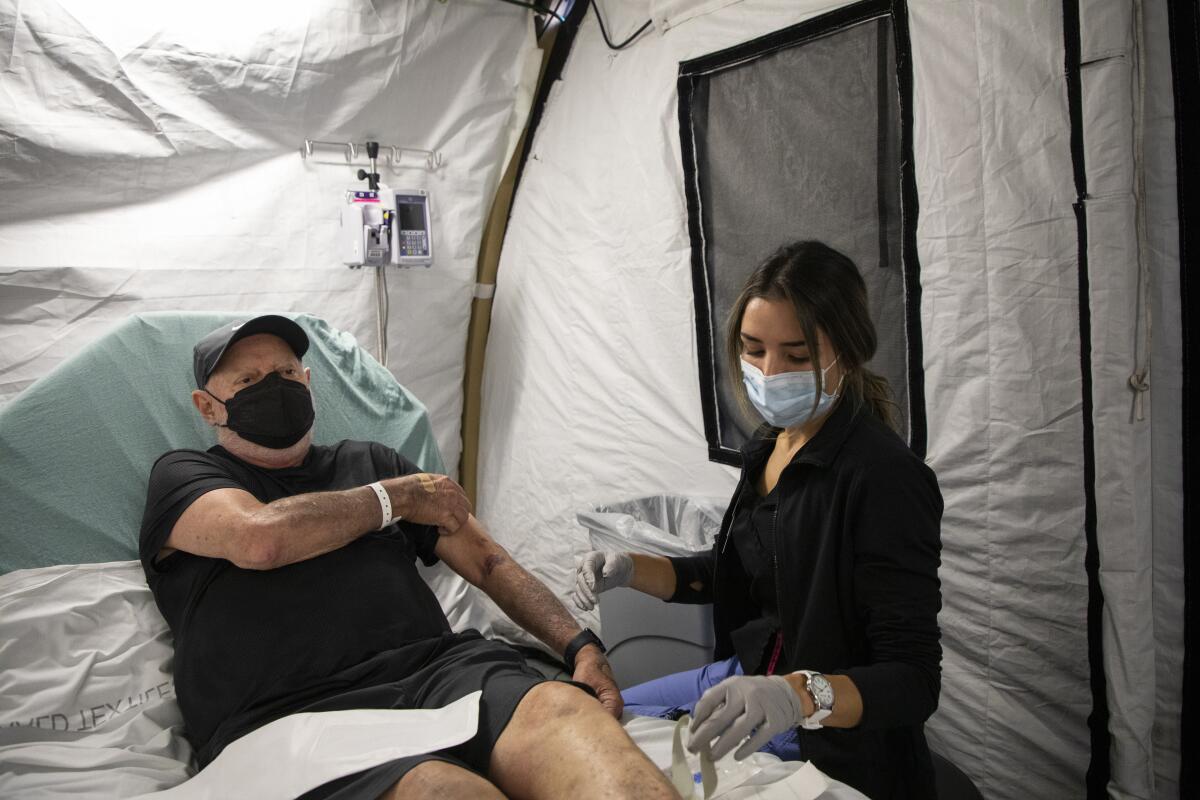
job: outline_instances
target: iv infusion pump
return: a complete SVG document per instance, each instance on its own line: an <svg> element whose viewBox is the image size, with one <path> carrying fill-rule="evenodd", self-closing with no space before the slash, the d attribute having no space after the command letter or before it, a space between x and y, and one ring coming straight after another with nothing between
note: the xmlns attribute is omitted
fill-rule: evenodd
<svg viewBox="0 0 1200 800"><path fill-rule="evenodd" d="M381 186L375 190L350 190L345 193L346 204L341 211L340 254L342 262L349 267L394 265L399 266L430 266L432 262L432 235L427 191L417 189L398 191Z"/></svg>
<svg viewBox="0 0 1200 800"><path fill-rule="evenodd" d="M394 196L396 212L393 224L392 249L392 263L400 265L430 265L432 260L432 245L431 228L429 221L428 197L425 191L416 191L396 192Z"/></svg>

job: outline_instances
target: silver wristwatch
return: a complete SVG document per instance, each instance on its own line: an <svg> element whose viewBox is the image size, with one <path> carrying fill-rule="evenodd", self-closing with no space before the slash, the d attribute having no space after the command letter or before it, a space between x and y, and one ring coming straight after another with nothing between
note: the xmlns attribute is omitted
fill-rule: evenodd
<svg viewBox="0 0 1200 800"><path fill-rule="evenodd" d="M826 677L820 673L801 669L799 673L805 675L807 679L806 687L813 701L815 710L813 714L804 719L801 726L806 729L813 730L823 728L821 721L832 713L834 702L834 693L832 685Z"/></svg>

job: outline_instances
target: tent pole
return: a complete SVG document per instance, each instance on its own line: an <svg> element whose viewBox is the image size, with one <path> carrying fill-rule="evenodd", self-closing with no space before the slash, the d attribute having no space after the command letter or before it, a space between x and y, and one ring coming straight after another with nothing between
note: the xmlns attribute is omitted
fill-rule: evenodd
<svg viewBox="0 0 1200 800"><path fill-rule="evenodd" d="M520 138L498 186L484 229L477 267L476 286L495 287L501 251L516 187L551 84L557 79L572 43L580 18L586 11L587 3L573 3L567 15L567 25L552 26L541 38L538 43L543 52L535 99L526 127ZM463 388L462 445L458 475L472 505L476 506L478 489L478 465L483 373L492 306L492 294L477 292L472 304L468 331Z"/></svg>

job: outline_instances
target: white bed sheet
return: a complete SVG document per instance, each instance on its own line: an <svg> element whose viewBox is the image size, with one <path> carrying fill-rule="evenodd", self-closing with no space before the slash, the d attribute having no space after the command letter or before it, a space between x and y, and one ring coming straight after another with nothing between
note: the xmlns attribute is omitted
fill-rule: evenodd
<svg viewBox="0 0 1200 800"><path fill-rule="evenodd" d="M135 797L159 793L172 800L249 797L259 800L290 797L320 783L415 751L405 744L361 748L363 734L381 741L380 730L401 731L414 723L422 728L422 740L437 749L469 737L474 732L476 706L467 698L440 711L360 711L290 716L237 741L193 781L192 752L182 733L182 718L173 692L171 634L156 606L137 560L21 570L0 577L0 797L45 798L76 797ZM823 776L814 768L756 753L713 797L730 799L856 800L863 795ZM670 771L673 724L663 720L628 716L623 721L629 734L660 768ZM247 765L271 765L249 780Z"/></svg>
<svg viewBox="0 0 1200 800"><path fill-rule="evenodd" d="M182 735L183 721L173 693L171 635L151 596L138 561L23 569L0 577L0 797L128 797L172 786L190 777L191 748Z"/></svg>

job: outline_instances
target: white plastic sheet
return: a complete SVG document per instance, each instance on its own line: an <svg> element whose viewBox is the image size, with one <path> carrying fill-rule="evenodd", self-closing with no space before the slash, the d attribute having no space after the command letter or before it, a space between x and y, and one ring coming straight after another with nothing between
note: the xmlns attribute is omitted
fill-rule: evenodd
<svg viewBox="0 0 1200 800"><path fill-rule="evenodd" d="M377 766L392 760L451 747L470 739L477 732L480 691L475 691L442 708L411 710L358 710L294 714L264 725L228 745L214 761L186 782L166 790L140 796L137 800L289 800L332 780ZM264 769L265 763L285 768Z"/></svg>

